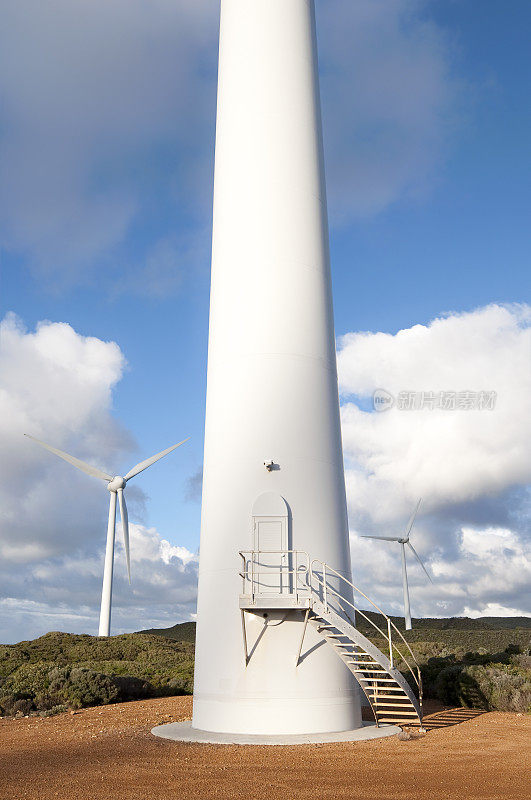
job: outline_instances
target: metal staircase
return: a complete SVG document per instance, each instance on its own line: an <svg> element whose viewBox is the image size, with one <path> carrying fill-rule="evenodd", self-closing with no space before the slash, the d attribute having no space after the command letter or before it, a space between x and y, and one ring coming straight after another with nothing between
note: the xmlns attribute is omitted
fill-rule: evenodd
<svg viewBox="0 0 531 800"><path fill-rule="evenodd" d="M422 713L420 704L401 672L393 667L389 659L358 630L332 610L327 610L320 602L314 602L309 618L310 623L335 651L355 677L368 700L377 724L383 723L402 724L422 724Z"/></svg>
<svg viewBox="0 0 531 800"><path fill-rule="evenodd" d="M311 560L304 551L251 551L240 552L243 562L241 576L243 583L240 600L246 664L249 660L245 628L245 612L268 608L298 609L304 612L304 624L296 662L298 666L307 624L311 624L336 653L357 680L369 703L377 724L422 725L422 683L420 669L407 642L392 620L347 578L327 564L316 559ZM352 619L357 613L373 628L378 639L383 639L386 654L358 630ZM353 601L359 593L385 621L382 628ZM271 595L271 569L280 572L279 586L283 587L282 592ZM395 667L395 661L408 670L415 692L400 670ZM283 559L270 559L281 554ZM397 646L398 639L402 650ZM403 655L406 648L408 656Z"/></svg>

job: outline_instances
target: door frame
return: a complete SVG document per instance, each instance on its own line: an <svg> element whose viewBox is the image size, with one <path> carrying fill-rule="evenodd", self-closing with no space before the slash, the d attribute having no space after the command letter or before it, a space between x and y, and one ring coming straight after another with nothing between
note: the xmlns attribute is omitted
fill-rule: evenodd
<svg viewBox="0 0 531 800"><path fill-rule="evenodd" d="M252 534L253 552L258 552L258 530L260 522L280 521L281 525L281 550L287 551L279 556L280 577L278 594L290 593L292 589L291 560L288 553L289 545L289 530L288 526L289 516L287 503L280 494L273 492L267 492L256 498L252 510ZM259 589L258 594L272 594L272 592L262 592ZM253 559L257 557L253 555Z"/></svg>

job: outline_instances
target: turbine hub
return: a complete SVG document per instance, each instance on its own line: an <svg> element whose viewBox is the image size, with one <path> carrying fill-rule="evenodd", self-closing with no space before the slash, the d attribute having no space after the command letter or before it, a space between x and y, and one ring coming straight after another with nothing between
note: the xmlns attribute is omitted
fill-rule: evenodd
<svg viewBox="0 0 531 800"><path fill-rule="evenodd" d="M109 482L107 487L110 492L116 492L121 489L122 491L124 488L126 483L123 477L119 476L115 476L112 481Z"/></svg>

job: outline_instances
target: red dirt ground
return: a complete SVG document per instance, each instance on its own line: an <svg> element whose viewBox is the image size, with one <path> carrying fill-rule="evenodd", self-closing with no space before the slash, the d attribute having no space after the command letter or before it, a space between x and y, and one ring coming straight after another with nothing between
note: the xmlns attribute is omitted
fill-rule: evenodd
<svg viewBox="0 0 531 800"><path fill-rule="evenodd" d="M428 732L424 737L403 741L393 738L351 743L284 747L232 746L182 744L153 737L149 729L158 724L191 718L191 697L176 697L93 708L49 718L0 719L0 799L121 800L303 800L483 800L526 800L530 799L529 756L531 749L531 718L525 715L476 712L464 709L442 710L433 705L425 721Z"/></svg>

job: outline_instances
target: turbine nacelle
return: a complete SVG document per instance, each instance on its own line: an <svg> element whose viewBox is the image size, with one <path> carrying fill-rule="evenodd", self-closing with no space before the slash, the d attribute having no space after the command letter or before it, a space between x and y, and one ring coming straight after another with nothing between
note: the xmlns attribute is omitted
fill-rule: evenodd
<svg viewBox="0 0 531 800"><path fill-rule="evenodd" d="M111 492L115 492L125 489L126 482L123 477L119 476L115 476L112 481L108 482L107 489Z"/></svg>

